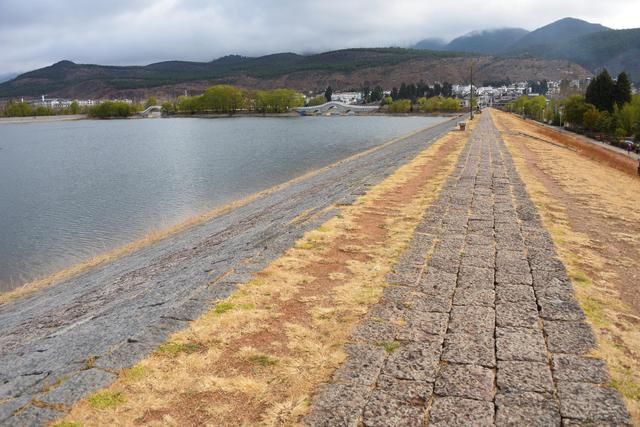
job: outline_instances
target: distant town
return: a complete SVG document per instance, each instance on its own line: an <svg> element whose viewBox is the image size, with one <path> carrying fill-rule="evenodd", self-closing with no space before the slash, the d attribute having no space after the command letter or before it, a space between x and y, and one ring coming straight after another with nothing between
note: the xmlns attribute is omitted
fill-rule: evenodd
<svg viewBox="0 0 640 427"><path fill-rule="evenodd" d="M475 104L480 108L491 107L503 107L523 96L533 97L544 96L549 100L563 98L569 95L584 93L592 78L582 79L551 81L546 80L538 81L504 82L486 82L481 85L459 84L450 85L450 94L437 94L443 96L450 95L459 101L460 108L469 108L472 91ZM83 111L107 101L127 103L131 105L136 104L140 100L126 98L120 99L75 99L51 97L43 95L38 98L20 98L20 102L30 105L35 112L37 108L44 108L56 111L60 111L71 108L74 103ZM382 91L383 99L372 101L367 99L367 90L361 89L351 89L343 91L337 90L331 92L331 100L349 105L384 103L384 98L390 97L394 100L398 99L398 95L394 97L394 90L386 89ZM324 96L324 93L307 92L303 94L305 106L319 96ZM632 93L637 95L638 89L632 85ZM441 87L444 83L436 82L434 86ZM189 95L185 90L185 96Z"/></svg>

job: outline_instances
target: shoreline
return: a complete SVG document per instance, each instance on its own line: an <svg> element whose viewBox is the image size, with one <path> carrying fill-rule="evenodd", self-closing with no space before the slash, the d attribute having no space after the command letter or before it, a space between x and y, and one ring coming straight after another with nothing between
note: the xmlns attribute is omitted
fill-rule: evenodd
<svg viewBox="0 0 640 427"><path fill-rule="evenodd" d="M72 121L83 120L88 119L88 116L84 114L80 114L76 115L69 115L47 116L40 116L18 117L0 117L0 124L18 124L41 123L48 123L66 121Z"/></svg>
<svg viewBox="0 0 640 427"><path fill-rule="evenodd" d="M257 113L212 114L175 114L159 117L143 117L136 115L125 118L92 118L85 114L73 115L43 116L15 117L0 117L0 125L5 124L18 124L51 123L69 121L92 120L100 121L105 120L130 120L170 118L192 118L209 119L232 118L284 118L307 117L342 117L365 116L413 117L458 117L465 114L463 112L449 113L423 113L419 112L405 113L391 113L379 111L375 112L350 115L326 115L322 114L314 115L301 115L297 112L277 113L269 113L265 114Z"/></svg>
<svg viewBox="0 0 640 427"><path fill-rule="evenodd" d="M201 118L205 119L247 117L264 118L272 118L311 117L352 117L367 116L410 117L458 117L464 115L466 112L459 112L425 113L421 112L401 113L392 113L381 111L363 113L348 115L335 114L337 115L317 114L302 115L296 112L278 113L265 113L267 114L249 112L249 113L238 112L233 114L217 114L213 113L209 114L173 114L161 118Z"/></svg>
<svg viewBox="0 0 640 427"><path fill-rule="evenodd" d="M76 276L89 271L106 263L111 262L131 254L191 228L223 215L263 197L267 197L271 194L336 167L343 163L351 161L375 152L412 136L441 124L441 123L419 129L386 141L381 144L358 153L352 155L320 168L311 170L301 175L281 183L194 216L169 227L151 231L142 237L133 241L95 256L89 259L23 284L8 291L0 292L0 307L10 302L33 294L53 284Z"/></svg>

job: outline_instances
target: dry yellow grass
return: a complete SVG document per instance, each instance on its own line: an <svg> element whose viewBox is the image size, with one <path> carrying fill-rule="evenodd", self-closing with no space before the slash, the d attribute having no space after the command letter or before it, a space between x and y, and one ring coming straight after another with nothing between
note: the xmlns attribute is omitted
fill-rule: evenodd
<svg viewBox="0 0 640 427"><path fill-rule="evenodd" d="M341 163L363 156L397 142L402 139L420 132L419 130L397 138L393 139L381 145L359 153L319 169L311 171L285 183L277 185L244 198L196 216L170 227L156 230L150 232L142 238L117 248L98 255L65 269L25 284L9 292L0 293L0 305L31 294L50 285L75 276L105 263L113 261L187 229L215 218L247 204L255 200L268 195L327 170ZM299 218L299 222L305 218Z"/></svg>
<svg viewBox="0 0 640 427"><path fill-rule="evenodd" d="M640 179L570 150L518 135L513 131L521 131L544 138L554 137L555 142L562 145L563 135L545 130L544 134L535 126L505 113L493 112L493 116L514 159L516 166L554 241L560 256L567 267L578 299L598 337L597 355L607 361L614 386L620 390L636 424L640 425L640 316L637 298L640 281Z"/></svg>
<svg viewBox="0 0 640 427"><path fill-rule="evenodd" d="M85 425L295 425L306 412L316 385L328 381L345 356L341 348L349 338L352 328L379 298L386 284L385 276L410 239L424 211L437 195L445 179L450 173L470 132L450 132L410 162L317 230L307 233L301 241L252 280L182 331L173 335L167 345L170 351L157 351L123 374L106 392L124 397L118 406L100 410L90 405L90 398L79 402L65 418L65 422L79 422Z"/></svg>

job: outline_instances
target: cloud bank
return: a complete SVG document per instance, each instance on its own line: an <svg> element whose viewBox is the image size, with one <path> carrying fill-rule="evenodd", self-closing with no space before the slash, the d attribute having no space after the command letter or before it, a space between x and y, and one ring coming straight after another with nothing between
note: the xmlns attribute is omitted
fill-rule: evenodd
<svg viewBox="0 0 640 427"><path fill-rule="evenodd" d="M561 2L546 0L514 0L505 5L505 1L485 0L480 5L477 1L373 0L214 0L112 0L108 1L66 0L0 0L0 74L34 69L65 59L80 63L124 65L146 64L171 59L206 61L228 54L253 56L286 51L306 53L353 47L407 46L427 37L453 38L473 30L503 27L522 27L531 30L563 17L570 16L616 28L636 27L640 9L639 0L615 0L593 3L575 0Z"/></svg>

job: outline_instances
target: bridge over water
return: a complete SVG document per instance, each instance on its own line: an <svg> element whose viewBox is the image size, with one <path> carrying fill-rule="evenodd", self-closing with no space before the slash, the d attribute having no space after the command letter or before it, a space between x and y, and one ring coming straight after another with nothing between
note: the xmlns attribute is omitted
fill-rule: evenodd
<svg viewBox="0 0 640 427"><path fill-rule="evenodd" d="M162 110L162 107L158 105L152 105L154 106L150 106L143 111L139 112L138 114L143 117L151 117L153 113L159 114L157 113L161 114Z"/></svg>
<svg viewBox="0 0 640 427"><path fill-rule="evenodd" d="M295 108L295 110L302 115L350 115L371 113L376 111L380 108L377 106L351 105L335 101L331 101L321 105Z"/></svg>

